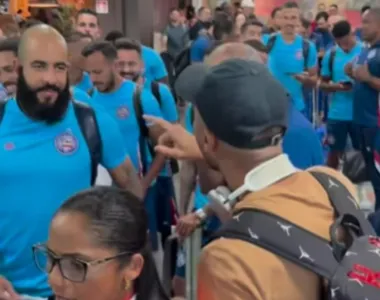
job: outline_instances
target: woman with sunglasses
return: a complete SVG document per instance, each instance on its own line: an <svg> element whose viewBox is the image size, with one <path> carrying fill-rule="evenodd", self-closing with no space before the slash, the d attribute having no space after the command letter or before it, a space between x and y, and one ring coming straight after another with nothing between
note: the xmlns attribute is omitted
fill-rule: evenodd
<svg viewBox="0 0 380 300"><path fill-rule="evenodd" d="M34 256L37 266L42 270L48 273L49 282L57 300L169 300L162 289L148 243L147 234L147 218L143 203L137 198L128 192L112 187L99 187L82 192L76 195L63 204L52 220L47 244L38 244L33 247Z"/></svg>

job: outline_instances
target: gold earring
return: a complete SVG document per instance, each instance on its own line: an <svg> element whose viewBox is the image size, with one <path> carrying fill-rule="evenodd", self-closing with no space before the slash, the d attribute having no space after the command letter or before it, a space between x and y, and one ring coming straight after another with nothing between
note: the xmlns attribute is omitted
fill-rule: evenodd
<svg viewBox="0 0 380 300"><path fill-rule="evenodd" d="M125 290L129 290L131 285L131 281L126 281L125 284L124 288Z"/></svg>

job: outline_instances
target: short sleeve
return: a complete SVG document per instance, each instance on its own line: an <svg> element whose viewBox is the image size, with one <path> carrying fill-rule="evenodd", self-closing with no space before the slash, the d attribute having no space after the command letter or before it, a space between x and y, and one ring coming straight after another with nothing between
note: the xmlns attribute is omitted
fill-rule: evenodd
<svg viewBox="0 0 380 300"><path fill-rule="evenodd" d="M321 76L326 77L331 77L330 67L329 65L331 53L331 50L329 50L324 56L322 62L321 72Z"/></svg>
<svg viewBox="0 0 380 300"><path fill-rule="evenodd" d="M95 109L96 115L97 120L102 142L102 158L101 165L109 170L115 169L124 163L128 156L128 153L124 145L122 136L118 126L116 122L106 113L101 110Z"/></svg>
<svg viewBox="0 0 380 300"><path fill-rule="evenodd" d="M206 51L210 45L207 39L205 38L199 38L193 43L190 49L190 56L191 62L203 62L206 52Z"/></svg>
<svg viewBox="0 0 380 300"><path fill-rule="evenodd" d="M143 90L141 94L141 103L144 115L148 115L163 118L159 104L157 100L150 91L144 90ZM148 127L151 124L147 124Z"/></svg>
<svg viewBox="0 0 380 300"><path fill-rule="evenodd" d="M152 61L152 67L151 71L153 76L153 79L158 81L168 76L168 75L165 64L164 63L161 57L156 51L152 49L152 55L151 53Z"/></svg>
<svg viewBox="0 0 380 300"><path fill-rule="evenodd" d="M172 93L169 88L165 85L163 84L159 84L159 90L161 98L161 108L163 116L166 121L173 122L177 122L178 120L178 115L175 101Z"/></svg>
<svg viewBox="0 0 380 300"><path fill-rule="evenodd" d="M316 46L312 43L308 41L309 45L309 52L307 64L307 68L309 69L317 67L318 60L318 56L316 48Z"/></svg>
<svg viewBox="0 0 380 300"><path fill-rule="evenodd" d="M375 57L369 61L368 65L369 71L371 74L371 75L379 78L380 76L380 49L373 49L371 50L370 49L368 56L370 56L372 51L375 51Z"/></svg>

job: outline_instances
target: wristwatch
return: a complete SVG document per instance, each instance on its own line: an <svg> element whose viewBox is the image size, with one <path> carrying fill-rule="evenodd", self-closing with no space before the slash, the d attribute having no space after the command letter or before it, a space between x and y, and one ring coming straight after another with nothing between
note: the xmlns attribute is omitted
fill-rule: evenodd
<svg viewBox="0 0 380 300"><path fill-rule="evenodd" d="M201 223L203 223L207 218L207 216L204 210L202 208L195 211L196 218L197 217Z"/></svg>

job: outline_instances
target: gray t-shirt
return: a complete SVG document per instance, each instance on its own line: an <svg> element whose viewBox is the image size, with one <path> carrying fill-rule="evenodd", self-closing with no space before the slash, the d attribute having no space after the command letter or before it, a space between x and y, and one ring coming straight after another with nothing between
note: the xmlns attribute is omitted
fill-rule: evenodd
<svg viewBox="0 0 380 300"><path fill-rule="evenodd" d="M170 23L166 28L163 34L167 36L167 50L170 55L174 58L179 54L188 46L189 38L188 33L188 29L185 25L181 24L181 25L174 26Z"/></svg>

